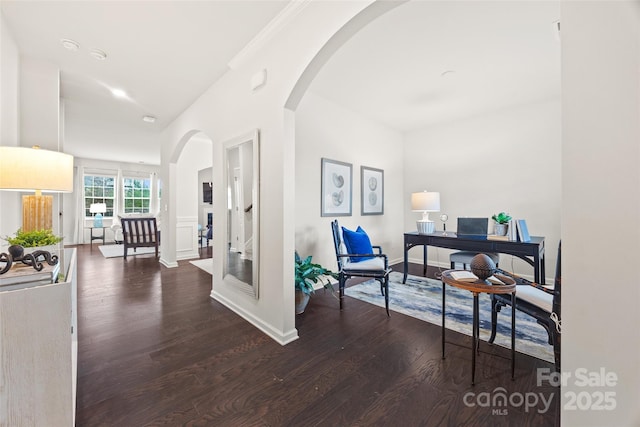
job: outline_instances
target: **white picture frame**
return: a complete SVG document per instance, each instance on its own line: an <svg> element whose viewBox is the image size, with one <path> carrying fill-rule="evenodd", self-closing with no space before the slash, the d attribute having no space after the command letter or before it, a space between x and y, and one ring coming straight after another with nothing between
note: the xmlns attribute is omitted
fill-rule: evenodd
<svg viewBox="0 0 640 427"><path fill-rule="evenodd" d="M384 215L384 170L365 166L361 166L361 215Z"/></svg>
<svg viewBox="0 0 640 427"><path fill-rule="evenodd" d="M321 158L321 217L334 216L352 216L352 164L324 158Z"/></svg>

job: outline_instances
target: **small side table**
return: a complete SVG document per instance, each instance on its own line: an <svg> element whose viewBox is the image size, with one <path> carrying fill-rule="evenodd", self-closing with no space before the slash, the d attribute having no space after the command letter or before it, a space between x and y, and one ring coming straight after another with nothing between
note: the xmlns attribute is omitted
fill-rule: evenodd
<svg viewBox="0 0 640 427"><path fill-rule="evenodd" d="M96 227L91 226L87 227L84 228L90 228L90 241L91 247L92 249L93 240L102 240L104 246L105 244L105 235L106 227ZM100 235L94 235L93 229L102 229L102 234Z"/></svg>
<svg viewBox="0 0 640 427"><path fill-rule="evenodd" d="M445 284L461 289L470 291L473 295L473 318L472 335L473 339L472 352L472 385L475 385L475 376L476 354L479 350L479 308L478 295L481 293L496 294L511 294L512 319L511 330L511 376L514 380L515 372L515 305L516 287L515 280L509 277L501 275L494 276L505 284L496 284L478 279L458 279L454 278L456 270L447 270L442 273L442 357L445 358Z"/></svg>

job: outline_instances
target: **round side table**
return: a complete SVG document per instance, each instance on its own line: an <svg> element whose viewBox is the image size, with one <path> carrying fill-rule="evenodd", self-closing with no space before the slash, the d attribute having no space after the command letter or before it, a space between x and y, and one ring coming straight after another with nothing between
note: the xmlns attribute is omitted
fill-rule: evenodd
<svg viewBox="0 0 640 427"><path fill-rule="evenodd" d="M511 330L511 376L514 380L515 372L515 303L516 287L515 280L509 277L501 275L494 276L504 284L496 284L475 278L456 278L457 275L464 276L468 276L470 272L462 270L447 270L442 273L442 357L445 358L445 284L461 289L469 291L473 294L473 319L472 334L473 338L472 353L472 385L475 384L475 375L476 353L479 349L479 307L478 296L480 293L495 294L511 294L512 319Z"/></svg>

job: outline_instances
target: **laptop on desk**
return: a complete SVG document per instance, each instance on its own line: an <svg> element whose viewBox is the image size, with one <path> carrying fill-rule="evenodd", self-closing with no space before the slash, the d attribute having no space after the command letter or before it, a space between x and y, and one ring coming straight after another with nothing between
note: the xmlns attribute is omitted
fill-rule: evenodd
<svg viewBox="0 0 640 427"><path fill-rule="evenodd" d="M459 217L457 220L457 229L456 234L458 238L481 240L486 240L488 232L488 218Z"/></svg>

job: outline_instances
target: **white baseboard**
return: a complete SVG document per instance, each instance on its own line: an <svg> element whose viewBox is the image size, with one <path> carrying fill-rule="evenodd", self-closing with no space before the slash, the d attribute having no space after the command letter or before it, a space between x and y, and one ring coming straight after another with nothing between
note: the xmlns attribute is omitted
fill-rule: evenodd
<svg viewBox="0 0 640 427"><path fill-rule="evenodd" d="M216 292L212 291L210 295L211 298L219 302L237 314L281 345L285 345L298 339L299 338L297 329L294 328L287 332L283 332L271 326L236 304L232 301Z"/></svg>
<svg viewBox="0 0 640 427"><path fill-rule="evenodd" d="M178 263L176 262L169 262L165 259L161 257L159 261L161 264L168 268L174 268L178 267Z"/></svg>

